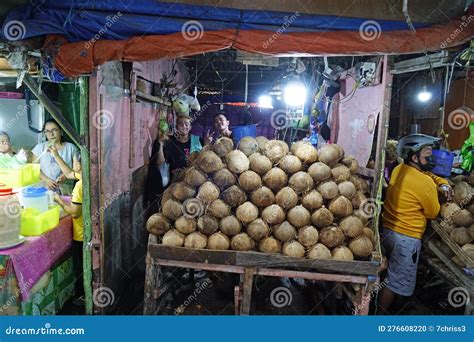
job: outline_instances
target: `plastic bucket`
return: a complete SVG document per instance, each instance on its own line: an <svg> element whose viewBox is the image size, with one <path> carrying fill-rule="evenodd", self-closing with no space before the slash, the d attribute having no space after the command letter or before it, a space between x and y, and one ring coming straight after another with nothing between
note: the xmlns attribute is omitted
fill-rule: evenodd
<svg viewBox="0 0 474 342"><path fill-rule="evenodd" d="M255 137L257 136L257 129L255 124L251 124L253 125L238 126L234 126L231 128L232 132L233 141L236 146L240 140L244 137L248 136Z"/></svg>
<svg viewBox="0 0 474 342"><path fill-rule="evenodd" d="M21 203L24 208L32 208L36 209L41 213L48 211L48 206L49 202L47 190L45 187L28 187L23 189L21 193L20 200Z"/></svg>
<svg viewBox="0 0 474 342"><path fill-rule="evenodd" d="M451 171L453 164L455 154L451 152L443 150L438 150L434 149L433 151L433 155L435 159L436 163L436 164L435 168L431 170L431 172L439 176L448 177L451 175Z"/></svg>

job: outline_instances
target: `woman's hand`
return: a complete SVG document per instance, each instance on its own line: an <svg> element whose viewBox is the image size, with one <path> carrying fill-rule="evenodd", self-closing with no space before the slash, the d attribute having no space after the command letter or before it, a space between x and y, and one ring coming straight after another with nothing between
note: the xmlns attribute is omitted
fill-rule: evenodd
<svg viewBox="0 0 474 342"><path fill-rule="evenodd" d="M48 152L50 152L54 157L55 155L55 157L59 155L57 148L55 145L51 145L53 146L48 147Z"/></svg>
<svg viewBox="0 0 474 342"><path fill-rule="evenodd" d="M447 184L443 184L438 187L438 191L443 195L446 200L446 201L451 202L453 199L454 192L451 186Z"/></svg>
<svg viewBox="0 0 474 342"><path fill-rule="evenodd" d="M58 188L58 183L49 178L46 178L44 181L46 186L49 190L54 191Z"/></svg>
<svg viewBox="0 0 474 342"><path fill-rule="evenodd" d="M55 182L58 183L65 182L63 181L67 180L67 177L63 174L61 174L56 180Z"/></svg>

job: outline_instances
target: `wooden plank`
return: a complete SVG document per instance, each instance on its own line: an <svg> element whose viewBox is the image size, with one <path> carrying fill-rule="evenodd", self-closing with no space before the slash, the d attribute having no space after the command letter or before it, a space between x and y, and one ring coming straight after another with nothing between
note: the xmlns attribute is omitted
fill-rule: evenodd
<svg viewBox="0 0 474 342"><path fill-rule="evenodd" d="M243 278L242 287L242 299L240 309L240 314L243 315L249 315L250 313L251 299L252 294L253 280L255 272L255 268L253 267L246 267L245 270Z"/></svg>
<svg viewBox="0 0 474 342"><path fill-rule="evenodd" d="M156 103L167 106L171 106L172 104L171 102L167 100L160 97L155 96L146 94L142 92L137 90L136 93L136 97L143 100L151 102Z"/></svg>
<svg viewBox="0 0 474 342"><path fill-rule="evenodd" d="M299 278L318 281L324 281L341 282L363 284L368 284L368 278L363 276L337 274L319 273L311 271L307 271L301 272L302 271L284 270L263 268L259 268L256 270L256 274L266 276L278 277Z"/></svg>
<svg viewBox="0 0 474 342"><path fill-rule="evenodd" d="M357 172L358 174L366 177L374 179L376 172L374 169L370 169L366 167L359 167L358 171Z"/></svg>
<svg viewBox="0 0 474 342"><path fill-rule="evenodd" d="M466 252L464 252L458 244L452 240L448 233L444 230L438 222L432 220L431 224L432 228L436 231L441 238L452 251L465 263L468 268L474 268L474 262L469 256Z"/></svg>
<svg viewBox="0 0 474 342"><path fill-rule="evenodd" d="M152 258L168 260L183 261L198 263L205 263L225 265L236 265L235 261L236 255L235 251L202 250L179 247L172 247L155 244L148 244L148 250Z"/></svg>
<svg viewBox="0 0 474 342"><path fill-rule="evenodd" d="M156 280L156 272L158 267L155 260L149 256L149 252L146 258L145 286L144 287L144 307L143 311L144 315L154 315L156 311L156 304L155 291L159 285Z"/></svg>

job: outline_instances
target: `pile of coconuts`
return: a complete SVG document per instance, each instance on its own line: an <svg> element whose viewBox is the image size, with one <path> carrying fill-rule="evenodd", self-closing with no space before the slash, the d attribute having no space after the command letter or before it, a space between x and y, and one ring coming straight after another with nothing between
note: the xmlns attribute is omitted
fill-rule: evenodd
<svg viewBox="0 0 474 342"><path fill-rule="evenodd" d="M344 157L344 151L339 145L329 144L317 149L305 142L295 142L290 149L286 142L259 137L243 137L235 149L232 140L224 137L219 139L212 145L204 147L191 166L186 169L181 179L171 185L162 195L160 212L152 215L147 222L147 231L158 236L163 245L199 249L254 251L266 253L280 253L284 255L299 258L345 260L367 260L374 249L375 241L374 231L369 227L369 215L363 212L362 206L367 199L368 185L357 173L358 165L355 157Z"/></svg>
<svg viewBox="0 0 474 342"><path fill-rule="evenodd" d="M474 172L467 176L459 175L449 180L454 192L454 201L446 203L441 205L440 215L438 221L442 227L455 243L457 243L466 254L474 261ZM452 260L462 267L466 266L456 255Z"/></svg>

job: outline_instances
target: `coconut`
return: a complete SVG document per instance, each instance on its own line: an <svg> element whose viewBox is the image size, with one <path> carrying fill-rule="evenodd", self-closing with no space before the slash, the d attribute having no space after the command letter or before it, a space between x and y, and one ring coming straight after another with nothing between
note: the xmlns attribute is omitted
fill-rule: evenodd
<svg viewBox="0 0 474 342"><path fill-rule="evenodd" d="M261 187L262 183L262 181L260 177L256 172L250 170L243 172L239 177L239 184L244 190L248 191L252 191L257 189Z"/></svg>
<svg viewBox="0 0 474 342"><path fill-rule="evenodd" d="M289 210L287 214L287 219L294 227L299 228L300 228L309 224L311 219L311 215L309 211L303 206L302 205L298 205Z"/></svg>
<svg viewBox="0 0 474 342"><path fill-rule="evenodd" d="M470 213L474 215L474 203L470 204L467 208Z"/></svg>
<svg viewBox="0 0 474 342"><path fill-rule="evenodd" d="M322 229L319 234L319 241L329 248L340 246L344 243L345 239L344 234L340 229L334 226L330 226L332 227L327 227Z"/></svg>
<svg viewBox="0 0 474 342"><path fill-rule="evenodd" d="M222 137L218 139L217 139L215 143L212 146L212 148L215 153L221 157L224 157L230 152L234 149L234 145L232 139L226 137Z"/></svg>
<svg viewBox="0 0 474 342"><path fill-rule="evenodd" d="M345 166L341 164L338 164L334 167L333 167L331 171L332 175L332 179L337 183L343 182L348 180L350 178L351 174L349 169Z"/></svg>
<svg viewBox="0 0 474 342"><path fill-rule="evenodd" d="M318 154L319 161L331 167L338 163L343 157L343 151L340 147L335 144L328 144L326 145L325 145L319 149Z"/></svg>
<svg viewBox="0 0 474 342"><path fill-rule="evenodd" d="M198 187L202 185L206 180L206 175L196 167L192 166L185 171L184 180L185 183L192 187Z"/></svg>
<svg viewBox="0 0 474 342"><path fill-rule="evenodd" d="M184 246L188 248L199 249L205 249L207 245L207 236L199 232L193 232L187 236L186 237L184 242Z"/></svg>
<svg viewBox="0 0 474 342"><path fill-rule="evenodd" d="M304 195L303 196L301 202L307 209L312 210L318 209L322 207L323 203L323 198L321 194L317 191L316 190L312 190Z"/></svg>
<svg viewBox="0 0 474 342"><path fill-rule="evenodd" d="M370 240L374 245L375 243L375 235L373 230L367 227L364 227L362 233L365 236L370 239Z"/></svg>
<svg viewBox="0 0 474 342"><path fill-rule="evenodd" d="M172 184L164 191L160 201L162 207L169 199L173 199L172 192L172 191L174 184Z"/></svg>
<svg viewBox="0 0 474 342"><path fill-rule="evenodd" d="M473 194L473 190L471 186L468 183L464 182L459 182L459 183L455 185L453 190L454 192L454 198L457 203L462 206L467 205L465 204L469 203L472 198Z"/></svg>
<svg viewBox="0 0 474 342"><path fill-rule="evenodd" d="M281 243L276 239L272 237L269 237L262 239L259 244L259 250L264 253L279 253L281 250Z"/></svg>
<svg viewBox="0 0 474 342"><path fill-rule="evenodd" d="M183 214L182 205L181 203L173 199L169 199L169 200L165 202L162 208L162 211L163 215L172 220L176 220L178 218Z"/></svg>
<svg viewBox="0 0 474 342"><path fill-rule="evenodd" d="M241 232L242 226L241 222L234 216L232 214L221 219L219 224L220 228L220 229L225 235L229 236L233 236Z"/></svg>
<svg viewBox="0 0 474 342"><path fill-rule="evenodd" d="M151 215L148 219L146 225L147 230L151 233L155 235L161 235L171 229L171 227L170 223L167 218L163 214L158 213Z"/></svg>
<svg viewBox="0 0 474 342"><path fill-rule="evenodd" d="M318 192L322 195L323 199L328 200L335 198L339 195L339 191L338 187L336 183L332 181L326 181L318 186L317 188Z"/></svg>
<svg viewBox="0 0 474 342"><path fill-rule="evenodd" d="M463 250L473 261L474 259L474 244L466 244L460 248Z"/></svg>
<svg viewBox="0 0 474 342"><path fill-rule="evenodd" d="M217 218L222 218L227 216L230 215L231 210L230 206L220 199L216 199L210 203L207 209L207 212L211 215Z"/></svg>
<svg viewBox="0 0 474 342"><path fill-rule="evenodd" d="M465 227L470 225L473 221L473 215L466 209L462 209L460 210L455 212L452 217L452 220L454 224Z"/></svg>
<svg viewBox="0 0 474 342"><path fill-rule="evenodd" d="M328 209L333 213L335 217L342 218L351 215L353 211L353 207L350 200L343 196L340 196L330 201Z"/></svg>
<svg viewBox="0 0 474 342"><path fill-rule="evenodd" d="M297 205L298 201L298 196L294 190L292 188L288 187L284 187L279 191L275 197L276 204L277 204L284 209L288 209L292 208Z"/></svg>
<svg viewBox="0 0 474 342"><path fill-rule="evenodd" d="M339 222L339 227L343 232L346 237L355 237L363 233L363 227L364 229L363 223L358 217L354 216L348 216L341 220L340 224Z"/></svg>
<svg viewBox="0 0 474 342"><path fill-rule="evenodd" d="M308 173L301 171L300 171L291 176L288 182L289 186L294 189L296 193L300 194L306 192L307 192L314 188L314 182L312 178Z"/></svg>
<svg viewBox="0 0 474 342"><path fill-rule="evenodd" d="M282 170L288 174L293 174L299 171L301 171L302 167L302 164L299 158L293 155L287 155L282 158L278 164L278 165Z"/></svg>
<svg viewBox="0 0 474 342"><path fill-rule="evenodd" d="M250 155L259 151L259 146L257 142L253 137L247 136L242 138L239 142L238 149L243 152L246 156L250 156Z"/></svg>
<svg viewBox="0 0 474 342"><path fill-rule="evenodd" d="M295 240L284 243L282 251L284 255L297 258L303 258L305 254L305 250L304 246L299 243L299 242Z"/></svg>
<svg viewBox="0 0 474 342"><path fill-rule="evenodd" d="M349 242L349 247L353 254L354 255L361 258L368 257L372 252L374 247L372 242L368 237L364 236L358 236L354 238Z"/></svg>
<svg viewBox="0 0 474 342"><path fill-rule="evenodd" d="M247 228L247 233L253 240L258 241L262 240L262 239L267 237L270 235L270 231L269 227L266 222L259 218L249 224Z"/></svg>
<svg viewBox="0 0 474 342"><path fill-rule="evenodd" d="M333 249L331 253L334 260L347 261L352 261L354 258L352 251L348 248L344 246L340 246Z"/></svg>
<svg viewBox="0 0 474 342"><path fill-rule="evenodd" d="M358 172L359 166L357 161L353 156L349 156L344 158L343 158L341 162L348 168L351 173L351 174L355 174Z"/></svg>
<svg viewBox="0 0 474 342"><path fill-rule="evenodd" d="M226 203L232 207L235 207L245 202L247 199L246 193L239 186L235 185L233 185L227 189L223 192L222 193L222 198Z"/></svg>
<svg viewBox="0 0 474 342"><path fill-rule="evenodd" d="M179 247L183 246L185 237L183 234L178 231L174 229L167 231L164 235L162 239L162 244L166 246Z"/></svg>
<svg viewBox="0 0 474 342"><path fill-rule="evenodd" d="M222 189L225 189L235 184L236 184L236 177L226 168L224 168L214 173L213 177L213 181L216 185Z"/></svg>
<svg viewBox="0 0 474 342"><path fill-rule="evenodd" d="M259 153L253 153L249 158L249 162L250 162L249 166L251 170L259 174L259 175L263 175L265 174L272 169L272 162L265 156Z"/></svg>
<svg viewBox="0 0 474 342"><path fill-rule="evenodd" d="M278 190L282 188L287 185L288 179L288 178L285 172L281 169L277 167L274 167L264 175L263 180L263 181L267 187L273 190Z"/></svg>
<svg viewBox="0 0 474 342"><path fill-rule="evenodd" d="M308 168L308 172L315 182L319 182L323 181L328 180L330 179L332 174L331 172L331 168L325 164L321 162L317 162L313 164Z"/></svg>
<svg viewBox="0 0 474 342"><path fill-rule="evenodd" d="M291 150L292 153L296 156L305 164L311 164L317 161L318 155L316 148L314 148L311 144L307 142L300 141L298 142L293 144Z"/></svg>
<svg viewBox="0 0 474 342"><path fill-rule="evenodd" d="M196 160L196 165L198 165L200 169L206 173L210 173L215 172L223 168L224 166L221 159L220 158L217 154L210 150L203 150L205 151L201 151L201 152Z"/></svg>
<svg viewBox="0 0 474 342"><path fill-rule="evenodd" d="M283 242L289 241L295 239L297 232L295 228L287 221L284 221L276 227L275 227L273 231L273 235L279 240Z"/></svg>
<svg viewBox="0 0 474 342"><path fill-rule="evenodd" d="M174 225L176 230L184 234L189 234L195 231L196 229L197 224L195 219L190 217L182 216L176 220Z"/></svg>
<svg viewBox="0 0 474 342"><path fill-rule="evenodd" d="M455 228L451 231L450 236L456 243L462 246L469 243L471 241L471 237L468 230L464 227L457 227L459 228Z"/></svg>
<svg viewBox="0 0 474 342"><path fill-rule="evenodd" d="M365 225L367 224L369 220L369 216L364 210L360 209L357 209L353 211L353 215L359 218L363 223Z"/></svg>
<svg viewBox="0 0 474 342"><path fill-rule="evenodd" d="M241 221L245 223L249 223L257 219L258 215L258 208L252 203L248 201L239 206L236 210L236 217Z"/></svg>
<svg viewBox="0 0 474 342"><path fill-rule="evenodd" d="M338 184L339 193L343 196L349 199L351 199L355 196L356 192L356 188L355 188L354 184L348 181L344 181Z"/></svg>
<svg viewBox="0 0 474 342"><path fill-rule="evenodd" d="M239 150L234 150L230 152L229 152L226 157L227 166L230 171L234 173L239 174L249 169L249 164L250 164L249 160L245 154Z"/></svg>
<svg viewBox="0 0 474 342"><path fill-rule="evenodd" d="M245 233L240 233L231 238L231 249L241 251L248 251L254 248L255 247L255 243L249 235Z"/></svg>
<svg viewBox="0 0 474 342"><path fill-rule="evenodd" d="M358 190L352 199L351 198L351 203L353 207L353 208L357 209L361 207L363 204L367 202L367 198L363 192L359 191Z"/></svg>
<svg viewBox="0 0 474 342"><path fill-rule="evenodd" d="M200 199L202 202L206 203L210 203L218 198L220 194L220 191L218 187L213 183L209 181L207 181L201 185L198 191L196 198Z"/></svg>
<svg viewBox="0 0 474 342"><path fill-rule="evenodd" d="M267 206L264 210L263 208L262 215L261 215L263 220L270 225L273 225L278 224L284 221L285 219L285 213L283 209L279 206L275 204L271 204L273 205Z"/></svg>
<svg viewBox="0 0 474 342"><path fill-rule="evenodd" d="M207 235L210 235L217 231L219 227L219 223L217 219L214 217L206 214L204 215L199 217L197 222L198 230Z"/></svg>
<svg viewBox="0 0 474 342"><path fill-rule="evenodd" d="M331 259L332 257L331 252L326 246L321 243L318 243L312 247L308 254L308 258L311 259Z"/></svg>
<svg viewBox="0 0 474 342"><path fill-rule="evenodd" d="M368 183L360 177L356 175L352 175L349 177L349 181L353 183L358 191L365 193L368 191Z"/></svg>
<svg viewBox="0 0 474 342"><path fill-rule="evenodd" d="M257 142L261 151L264 151L267 143L268 143L269 139L264 136L257 136L255 139Z"/></svg>
<svg viewBox="0 0 474 342"><path fill-rule="evenodd" d="M440 224L443 229L449 234L450 234L453 229L457 227L454 224L448 220L442 220Z"/></svg>
<svg viewBox="0 0 474 342"><path fill-rule="evenodd" d="M472 239L474 239L474 224L472 224L468 229L468 231Z"/></svg>
<svg viewBox="0 0 474 342"><path fill-rule="evenodd" d="M187 158L188 165L190 165L194 164L199 156L200 153L198 152L192 152Z"/></svg>
<svg viewBox="0 0 474 342"><path fill-rule="evenodd" d="M265 207L269 206L274 203L275 203L275 197L272 191L268 188L264 186L263 186L251 193L251 202L258 206L259 207Z"/></svg>
<svg viewBox="0 0 474 342"><path fill-rule="evenodd" d="M314 226L309 225L299 229L298 234L298 241L303 245L307 247L315 245L318 242L319 234L317 230Z"/></svg>
<svg viewBox="0 0 474 342"><path fill-rule="evenodd" d="M220 232L216 232L209 237L207 243L209 249L218 250L228 250L230 246L230 240L227 236Z"/></svg>
<svg viewBox="0 0 474 342"><path fill-rule="evenodd" d="M279 162L284 156L288 154L289 150L288 146L285 142L278 140L269 140L265 146L264 152L265 156L269 158L272 163L275 164Z"/></svg>
<svg viewBox="0 0 474 342"><path fill-rule="evenodd" d="M332 213L328 208L322 207L314 212L311 216L311 221L314 226L321 228L326 227L332 224L334 220L334 217Z"/></svg>
<svg viewBox="0 0 474 342"><path fill-rule="evenodd" d="M460 211L461 209L456 203L450 202L451 203L446 203L441 205L440 215L444 218L447 219L452 219L453 216L455 212Z"/></svg>
<svg viewBox="0 0 474 342"><path fill-rule="evenodd" d="M176 199L180 201L183 201L194 196L195 194L195 189L189 186L184 182L176 182L173 187L171 191L172 196Z"/></svg>
<svg viewBox="0 0 474 342"><path fill-rule="evenodd" d="M463 175L458 175L449 179L449 182L454 185L459 183L460 182L468 182L468 177L467 177Z"/></svg>

